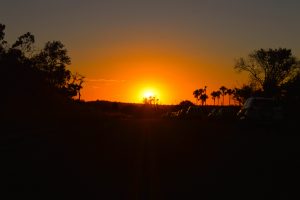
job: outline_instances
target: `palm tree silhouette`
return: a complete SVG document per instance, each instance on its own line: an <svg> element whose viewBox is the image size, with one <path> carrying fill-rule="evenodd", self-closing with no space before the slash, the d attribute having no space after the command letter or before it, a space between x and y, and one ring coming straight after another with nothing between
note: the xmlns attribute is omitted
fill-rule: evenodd
<svg viewBox="0 0 300 200"><path fill-rule="evenodd" d="M230 104L231 95L234 94L234 90L232 89L227 89L226 92L227 95L228 93L229 101L229 106Z"/></svg>
<svg viewBox="0 0 300 200"><path fill-rule="evenodd" d="M196 105L199 99L200 93L198 89L196 89L193 93L194 98L196 98Z"/></svg>
<svg viewBox="0 0 300 200"><path fill-rule="evenodd" d="M220 89L221 94L223 98L222 105L224 105L224 98L226 94L227 88L225 86L221 86Z"/></svg>
<svg viewBox="0 0 300 200"><path fill-rule="evenodd" d="M197 102L200 100L200 96L203 94L204 90L202 89L196 89L193 93L194 97L195 97Z"/></svg>
<svg viewBox="0 0 300 200"><path fill-rule="evenodd" d="M203 107L204 103L206 106L206 101L208 98L209 97L205 94L201 94L200 97L202 105Z"/></svg>
<svg viewBox="0 0 300 200"><path fill-rule="evenodd" d="M217 91L213 91L212 93L211 91L211 95L214 102L214 106L215 104L215 99L217 98L218 94L218 92Z"/></svg>
<svg viewBox="0 0 300 200"><path fill-rule="evenodd" d="M218 105L219 105L220 95L221 97L221 93L218 89L218 91L216 91L216 96L218 101Z"/></svg>

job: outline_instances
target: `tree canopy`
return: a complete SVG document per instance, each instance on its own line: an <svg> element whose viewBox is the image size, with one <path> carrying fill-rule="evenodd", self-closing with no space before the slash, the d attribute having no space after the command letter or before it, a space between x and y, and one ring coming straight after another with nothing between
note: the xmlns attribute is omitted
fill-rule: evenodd
<svg viewBox="0 0 300 200"><path fill-rule="evenodd" d="M245 72L249 73L250 81L255 84L264 91L265 95L271 96L275 95L281 85L290 80L299 72L299 62L292 54L292 50L284 48L280 48L278 49L270 49L266 50L264 49L256 50L249 54L247 58L239 58L236 62L234 68L239 72Z"/></svg>
<svg viewBox="0 0 300 200"><path fill-rule="evenodd" d="M45 85L55 91L67 97L71 98L78 95L80 100L80 90L82 89L82 85L84 81L84 77L77 73L74 74L66 68L71 64L71 59L68 55L67 50L62 42L56 41L47 42L41 51L35 51L35 36L29 32L21 35L10 47L5 40L5 25L0 23L0 67L2 72L6 76L1 80L4 84L11 83L14 84L7 85L6 88L10 87L10 90L14 90L11 85L16 85L15 89L27 84L36 85ZM10 94L15 93L11 91Z"/></svg>

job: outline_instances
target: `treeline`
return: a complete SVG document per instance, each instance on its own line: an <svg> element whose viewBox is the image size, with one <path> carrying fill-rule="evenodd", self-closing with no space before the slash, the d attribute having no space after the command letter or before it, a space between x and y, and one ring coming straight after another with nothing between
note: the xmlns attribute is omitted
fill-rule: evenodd
<svg viewBox="0 0 300 200"><path fill-rule="evenodd" d="M0 24L0 61L2 96L2 100L10 101L17 98L20 102L26 100L26 98L33 99L37 96L43 96L45 100L52 94L56 93L60 96L71 99L78 96L80 100L80 90L82 89L82 85L84 81L84 77L77 73L73 73L66 68L71 64L71 60L65 47L61 41L48 41L41 50L36 50L34 35L29 32L22 35L11 45L5 40L5 25Z"/></svg>
<svg viewBox="0 0 300 200"><path fill-rule="evenodd" d="M252 90L249 86L245 85L241 88L233 88L233 89L222 86L216 91L211 91L210 95L213 101L213 105L225 105L225 96L228 96L228 105L236 104L241 105L247 98L251 96L252 92ZM206 101L209 97L210 96L206 94L207 85L203 88L197 89L193 92L193 96L195 97L197 101L201 103L201 105L206 105Z"/></svg>
<svg viewBox="0 0 300 200"><path fill-rule="evenodd" d="M249 54L247 58L239 58L235 63L235 70L238 72L246 72L249 76L249 83L244 85L240 88L226 88L225 86L221 86L218 91L212 91L210 95L214 103L220 105L220 98L222 97L221 105L225 105L225 96L228 95L228 105L231 105L231 100L240 105L244 103L246 99L252 96L272 97L292 105L300 105L300 62L296 57L292 55L292 51L290 49L280 48L278 49L264 49L256 50ZM207 86L202 87L204 88L196 89L193 94L197 101L200 101L202 105L206 105L206 100L210 97L206 94Z"/></svg>

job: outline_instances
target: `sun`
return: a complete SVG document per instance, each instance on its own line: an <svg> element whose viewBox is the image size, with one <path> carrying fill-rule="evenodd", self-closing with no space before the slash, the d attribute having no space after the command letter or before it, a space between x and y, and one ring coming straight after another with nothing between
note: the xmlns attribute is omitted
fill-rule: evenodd
<svg viewBox="0 0 300 200"><path fill-rule="evenodd" d="M154 91L152 90L145 90L143 93L143 97L145 98L154 97L155 95Z"/></svg>
<svg viewBox="0 0 300 200"><path fill-rule="evenodd" d="M150 100L160 101L161 94L159 89L158 91L158 88L153 86L154 87L141 87L139 91L138 99L140 99L137 101L142 102L143 102L147 99L149 100L152 99Z"/></svg>

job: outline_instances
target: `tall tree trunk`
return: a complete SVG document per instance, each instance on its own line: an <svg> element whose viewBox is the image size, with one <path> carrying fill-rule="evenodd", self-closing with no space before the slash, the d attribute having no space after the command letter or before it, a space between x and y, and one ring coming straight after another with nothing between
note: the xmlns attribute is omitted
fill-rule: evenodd
<svg viewBox="0 0 300 200"><path fill-rule="evenodd" d="M224 99L225 95L223 95L223 98L222 105L224 105Z"/></svg>

